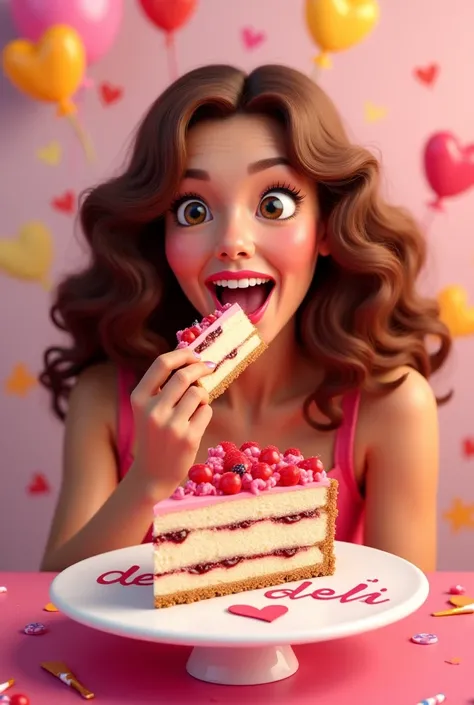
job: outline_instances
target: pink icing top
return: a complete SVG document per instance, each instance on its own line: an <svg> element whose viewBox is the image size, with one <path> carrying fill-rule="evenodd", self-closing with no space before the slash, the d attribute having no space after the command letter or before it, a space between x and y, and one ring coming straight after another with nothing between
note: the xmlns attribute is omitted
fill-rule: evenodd
<svg viewBox="0 0 474 705"><path fill-rule="evenodd" d="M328 477L338 480L338 516L336 524L336 540L362 544L363 531L364 500L358 488L353 469L353 452L360 397L359 393L346 395L343 401L344 420L336 435L335 448L335 464L333 469L327 472ZM130 394L135 384L134 376L129 370L119 369L118 378L118 391L119 397L117 427L117 444L119 479L123 478L133 462L133 443L134 439L133 418L130 400ZM152 528L151 526L143 542L152 541ZM170 500L182 509L183 501ZM197 497L196 501L204 501L205 497ZM237 495L230 495L236 498L242 497L242 493ZM316 482L310 484L316 487Z"/></svg>

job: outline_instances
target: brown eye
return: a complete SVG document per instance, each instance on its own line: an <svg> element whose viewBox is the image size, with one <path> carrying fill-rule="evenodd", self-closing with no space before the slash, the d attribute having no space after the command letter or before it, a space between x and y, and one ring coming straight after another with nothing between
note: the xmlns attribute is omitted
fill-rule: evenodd
<svg viewBox="0 0 474 705"><path fill-rule="evenodd" d="M258 216L270 220L284 220L290 218L295 214L297 206L294 198L286 192L276 190L265 195L260 202L258 208Z"/></svg>
<svg viewBox="0 0 474 705"><path fill-rule="evenodd" d="M198 225L207 221L211 220L210 212L207 206L201 201L194 199L188 199L180 204L176 212L176 218L179 224L185 226L189 226Z"/></svg>

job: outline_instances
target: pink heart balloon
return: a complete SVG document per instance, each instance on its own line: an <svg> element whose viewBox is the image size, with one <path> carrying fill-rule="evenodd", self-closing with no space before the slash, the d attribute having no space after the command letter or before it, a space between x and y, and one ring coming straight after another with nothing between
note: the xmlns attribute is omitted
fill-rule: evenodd
<svg viewBox="0 0 474 705"><path fill-rule="evenodd" d="M441 203L443 198L455 196L462 193L474 185L474 145L463 146L455 135L450 132L439 132L431 136L425 145L424 156L424 166L427 179L437 198L430 206L438 209L442 207Z"/></svg>

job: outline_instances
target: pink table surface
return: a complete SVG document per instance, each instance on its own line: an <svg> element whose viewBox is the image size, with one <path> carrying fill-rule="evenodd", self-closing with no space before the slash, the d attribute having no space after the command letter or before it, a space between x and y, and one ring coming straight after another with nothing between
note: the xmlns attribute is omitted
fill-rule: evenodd
<svg viewBox="0 0 474 705"><path fill-rule="evenodd" d="M346 705L415 705L420 700L443 692L446 696L446 705L474 705L474 614L434 619L429 613L445 608L450 585L463 584L468 594L474 596L474 573L436 573L429 576L431 588L429 599L418 612L396 624L362 635L326 643L294 647L301 667L293 677L273 684L248 687L233 687L208 684L193 679L184 671L190 648L155 644L118 637L96 631L78 624L59 613L47 613L42 609L49 600L49 587L54 575L45 573L0 573L0 586L7 586L7 593L0 595L0 683L13 677L17 683L7 693L23 692L30 698L31 705L67 705L81 702L80 696L40 668L40 661L63 660L85 685L96 694L95 702L105 705L130 703L134 705L153 703L184 705L224 704L279 705ZM437 645L423 646L412 644L409 637L418 632L435 632L439 639ZM48 626L49 632L42 636L26 636L22 630L26 624L38 621ZM449 665L446 660L460 658L459 665Z"/></svg>

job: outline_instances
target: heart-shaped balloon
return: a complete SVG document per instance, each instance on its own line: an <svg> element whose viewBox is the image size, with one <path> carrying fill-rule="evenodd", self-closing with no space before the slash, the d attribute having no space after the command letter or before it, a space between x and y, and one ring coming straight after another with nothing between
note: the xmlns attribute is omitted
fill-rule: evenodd
<svg viewBox="0 0 474 705"><path fill-rule="evenodd" d="M46 289L50 288L49 273L53 257L53 243L51 232L42 222L33 221L24 225L16 237L8 239L0 239L0 270L13 277L25 280L37 281Z"/></svg>
<svg viewBox="0 0 474 705"><path fill-rule="evenodd" d="M86 57L83 43L78 33L70 27L63 25L55 25L47 30L36 44L22 39L9 42L3 50L3 68L5 74L16 87L31 98L42 101L57 103L59 116L73 113L76 109L71 99L83 81L86 65Z"/></svg>
<svg viewBox="0 0 474 705"><path fill-rule="evenodd" d="M338 52L350 48L364 39L373 29L379 19L379 6L377 0L306 0L306 20L309 31L313 39L323 52L315 61L322 66L330 66L330 61L327 52Z"/></svg>
<svg viewBox="0 0 474 705"><path fill-rule="evenodd" d="M424 149L424 164L426 177L437 198L429 205L438 209L442 208L442 199L459 195L474 185L474 144L463 146L453 133L447 131L436 133L429 138Z"/></svg>

